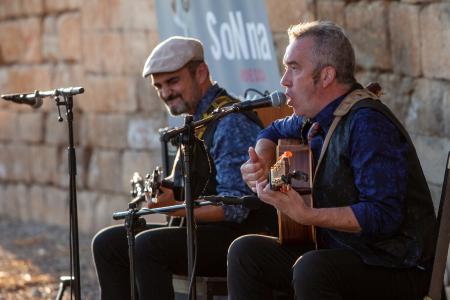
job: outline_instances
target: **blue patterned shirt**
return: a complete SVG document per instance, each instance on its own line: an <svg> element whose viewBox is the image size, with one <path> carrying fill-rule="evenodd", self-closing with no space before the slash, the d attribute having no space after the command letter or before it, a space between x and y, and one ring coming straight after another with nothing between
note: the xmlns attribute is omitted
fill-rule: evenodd
<svg viewBox="0 0 450 300"><path fill-rule="evenodd" d="M369 108L361 108L355 114L350 125L351 135L347 151L354 177L354 184L359 193L359 202L350 206L354 213L362 229L360 235L375 236L380 236L392 234L398 230L404 218L407 172L406 154L409 146L400 132L392 122L380 112ZM300 133L303 118L295 115L276 121L258 135L258 139L264 138L269 139L276 143L279 138L301 138ZM312 139L310 143L314 159L318 159L324 138L329 129L334 117L333 112L346 96L342 95L329 104L310 121L319 122L323 132ZM329 241L332 247L338 246Z"/></svg>
<svg viewBox="0 0 450 300"><path fill-rule="evenodd" d="M248 147L254 146L257 136L261 129L258 125L243 114L235 113L231 113L222 118L219 122L215 131L211 148L209 152L215 164L217 185L216 187L218 195L229 196L240 196L252 194L252 191L247 187L242 178L240 171L240 167L244 162L248 160ZM207 111L213 101L218 97L222 89L215 83L207 92L199 104L194 116L194 121L199 120L203 113ZM240 223L249 215L249 209L239 205L225 205L224 208L225 221L230 221Z"/></svg>

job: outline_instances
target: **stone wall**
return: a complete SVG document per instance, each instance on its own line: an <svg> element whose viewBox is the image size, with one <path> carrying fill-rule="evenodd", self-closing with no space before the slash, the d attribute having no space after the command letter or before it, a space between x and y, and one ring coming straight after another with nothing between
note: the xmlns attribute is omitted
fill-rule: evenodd
<svg viewBox="0 0 450 300"><path fill-rule="evenodd" d="M74 125L77 159L77 197L80 230L91 233L108 224L112 224L111 213L125 209L128 201L129 179L134 171L145 173L161 162L157 129L167 125L167 116L164 108L147 82L140 76L144 60L158 40L154 0L2 0L0 6L0 94L51 89L67 86L84 86L86 91L74 99ZM446 153L450 148L450 50L450 2L434 0L370 1L330 0L265 0L280 67L287 40L286 31L289 25L303 20L330 19L347 29L356 50L358 65L358 79L364 84L374 80L380 82L385 91L384 101L396 112L411 134L416 145L435 201L439 199L444 170ZM26 220L34 220L68 226L68 178L67 158L68 132L64 109L62 110L63 122L58 122L55 101L45 97L43 107L37 110L0 100L0 214L8 214Z"/></svg>

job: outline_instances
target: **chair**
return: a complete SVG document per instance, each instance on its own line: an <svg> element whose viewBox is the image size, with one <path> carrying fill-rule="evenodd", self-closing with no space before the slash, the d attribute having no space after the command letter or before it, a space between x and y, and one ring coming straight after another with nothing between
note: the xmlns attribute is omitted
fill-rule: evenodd
<svg viewBox="0 0 450 300"><path fill-rule="evenodd" d="M196 276L196 296L202 296L202 300L213 300L214 296L227 296L227 284L226 277L206 277ZM177 275L173 275L173 284L175 293L188 294L189 290L189 282L187 276Z"/></svg>
<svg viewBox="0 0 450 300"><path fill-rule="evenodd" d="M445 288L443 284L445 270L447 263L447 258L450 240L450 181L449 177L450 161L450 151L447 158L447 161L442 190L440 202L437 219L438 225L438 235L436 243L435 257L434 259L432 273L428 295L424 297L424 300L446 300L447 298L445 294Z"/></svg>

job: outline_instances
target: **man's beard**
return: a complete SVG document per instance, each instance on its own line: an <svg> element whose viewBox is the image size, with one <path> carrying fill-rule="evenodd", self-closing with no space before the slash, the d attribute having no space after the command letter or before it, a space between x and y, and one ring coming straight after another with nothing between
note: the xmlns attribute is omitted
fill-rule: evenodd
<svg viewBox="0 0 450 300"><path fill-rule="evenodd" d="M166 107L168 111L172 116L176 116L187 113L190 109L190 108L187 102L179 95L173 95L164 100L166 104ZM179 101L179 104L175 106L171 106L167 103L175 99L178 99L175 101Z"/></svg>

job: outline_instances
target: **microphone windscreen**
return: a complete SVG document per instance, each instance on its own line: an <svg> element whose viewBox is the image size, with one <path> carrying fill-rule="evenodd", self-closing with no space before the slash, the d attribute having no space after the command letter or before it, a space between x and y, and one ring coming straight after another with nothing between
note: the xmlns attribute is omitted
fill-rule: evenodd
<svg viewBox="0 0 450 300"><path fill-rule="evenodd" d="M287 98L284 92L276 91L272 93L271 92L270 97L272 104L273 107L280 107L286 104Z"/></svg>

